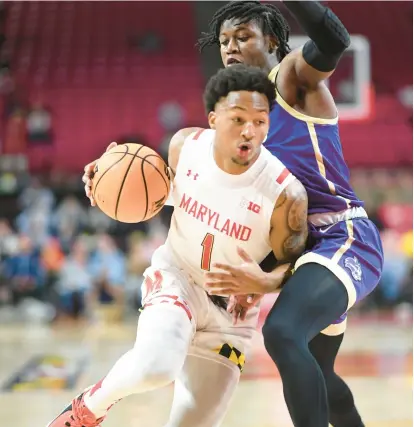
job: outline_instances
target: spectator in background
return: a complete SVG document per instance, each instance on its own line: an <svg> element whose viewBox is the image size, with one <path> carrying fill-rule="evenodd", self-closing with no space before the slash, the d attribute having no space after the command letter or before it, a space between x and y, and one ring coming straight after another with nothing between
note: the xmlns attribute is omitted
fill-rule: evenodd
<svg viewBox="0 0 414 427"><path fill-rule="evenodd" d="M52 144L53 142L52 117L50 109L49 109L41 103L36 103L28 112L26 121L27 139L29 145L42 144Z"/></svg>
<svg viewBox="0 0 414 427"><path fill-rule="evenodd" d="M43 296L42 290L43 290L44 275L38 255L34 249L31 241L29 237L22 234L19 239L19 252L9 258L6 262L6 274L9 284L9 288L14 305L17 305L24 297L33 297L41 300Z"/></svg>
<svg viewBox="0 0 414 427"><path fill-rule="evenodd" d="M16 226L19 233L27 235L30 239L36 249L39 250L47 241L50 235L50 212L46 206L38 205L37 204L31 208L25 210L19 214L16 220Z"/></svg>
<svg viewBox="0 0 414 427"><path fill-rule="evenodd" d="M47 208L50 212L54 206L55 202L55 198L51 190L43 186L41 180L37 177L32 177L29 184L22 192L19 198L19 204L22 209L28 209L41 206Z"/></svg>
<svg viewBox="0 0 414 427"><path fill-rule="evenodd" d="M60 242L57 238L49 238L43 247L42 247L40 256L42 268L44 269L45 275L45 286L46 290L47 298L50 299L53 288L63 264L65 259L65 256L62 250Z"/></svg>
<svg viewBox="0 0 414 427"><path fill-rule="evenodd" d="M90 230L97 233L107 233L115 227L116 222L112 219L103 213L99 208L93 207L89 207L87 213L88 218L87 219L89 226Z"/></svg>
<svg viewBox="0 0 414 427"><path fill-rule="evenodd" d="M0 219L0 260L4 260L17 253L19 248L19 239L12 229L8 220L4 219Z"/></svg>
<svg viewBox="0 0 414 427"><path fill-rule="evenodd" d="M81 239L77 239L73 246L70 254L64 263L58 275L57 286L57 292L59 297L60 307L60 315L64 317L69 316L70 318L79 319L87 315L93 288L93 277L91 273L88 269L88 252L87 248Z"/></svg>
<svg viewBox="0 0 414 427"><path fill-rule="evenodd" d="M126 267L125 258L121 251L116 246L112 238L106 234L102 234L98 238L96 251L93 254L89 265L91 274L93 275L94 289L97 294L97 299L101 305L113 305L117 309L122 310L124 298L124 287L126 276ZM120 312L115 315L119 320Z"/></svg>
<svg viewBox="0 0 414 427"><path fill-rule="evenodd" d="M74 235L80 233L85 227L87 222L86 215L86 211L77 198L72 195L70 195L64 198L53 215L52 222L53 228L59 238L62 234L67 234L67 230L71 230Z"/></svg>
<svg viewBox="0 0 414 427"><path fill-rule="evenodd" d="M22 212L18 216L16 220L16 227L20 233L28 235L31 239L35 247L39 248L46 242L50 235L51 219L51 214L55 201L54 195L51 190L44 187L38 178L32 178L28 187L24 189L18 200L19 204L22 208Z"/></svg>
<svg viewBox="0 0 414 427"><path fill-rule="evenodd" d="M19 240L17 235L13 231L9 223L6 219L0 219L0 306L8 303L10 298L9 284L7 274L7 260L14 255L18 253L19 247Z"/></svg>
<svg viewBox="0 0 414 427"><path fill-rule="evenodd" d="M128 296L128 301L133 301L135 309L141 307L141 287L143 279L143 274L146 268L150 266L150 261L151 257L149 251L153 248L148 248L148 240L143 232L136 232L131 234L128 240L127 265L127 276L125 286L125 291Z"/></svg>
<svg viewBox="0 0 414 427"><path fill-rule="evenodd" d="M401 295L405 280L409 271L409 260L404 253L403 242L401 238L401 234L391 229L382 230L381 237L384 250L384 262L383 271L379 285L377 289L374 293L379 306L389 307L397 303Z"/></svg>

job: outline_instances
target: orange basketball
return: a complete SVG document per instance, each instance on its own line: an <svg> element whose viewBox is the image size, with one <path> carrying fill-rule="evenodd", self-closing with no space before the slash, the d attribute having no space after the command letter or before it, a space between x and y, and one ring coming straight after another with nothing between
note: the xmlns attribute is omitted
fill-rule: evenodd
<svg viewBox="0 0 414 427"><path fill-rule="evenodd" d="M170 180L167 166L161 157L151 148L138 144L130 143L116 146L106 153L97 161L92 187L92 194L98 206L105 214L114 219L126 223L135 223L147 220L157 214L164 205L168 197L170 186Z"/></svg>

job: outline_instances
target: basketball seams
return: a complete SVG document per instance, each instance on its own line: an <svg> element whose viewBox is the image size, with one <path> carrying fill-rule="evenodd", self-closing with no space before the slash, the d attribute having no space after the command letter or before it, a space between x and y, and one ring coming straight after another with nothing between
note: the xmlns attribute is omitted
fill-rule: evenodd
<svg viewBox="0 0 414 427"><path fill-rule="evenodd" d="M165 180L164 175L157 167L157 166L150 162L151 161L146 160L148 156L149 157L155 157L160 158L158 155L154 154L149 154L144 157L146 158L140 158L143 160L143 164L145 162L151 165L159 174L162 178L166 186L167 194L168 195L170 188L170 187L167 181Z"/></svg>
<svg viewBox="0 0 414 427"><path fill-rule="evenodd" d="M107 172L113 167L119 163L125 158L128 153L128 146L124 145L126 148L123 153L124 155L121 157L114 163L103 172L99 179L94 187L93 197L95 198L96 191L100 182ZM122 152L118 152L115 154L122 154ZM113 154L109 152L110 153L104 153L104 155L107 154ZM99 158L97 162L98 164L99 162Z"/></svg>
<svg viewBox="0 0 414 427"><path fill-rule="evenodd" d="M119 221L119 217L123 217L126 222L132 222L124 217L124 209L135 209L135 205L140 211L139 219L136 219L138 211L130 219L134 218L134 222L141 222L152 216L150 203L151 199L151 183L155 178L154 185L158 186L157 192L163 192L161 182L152 171L155 170L161 178L168 198L170 187L168 170L165 162L160 155L148 147L140 144L136 147L129 144L123 144L103 154L99 160L106 158L101 169L105 169L96 174L98 179L93 192L94 197L100 197L102 191L106 191L106 183L108 184L112 194L111 199L105 207L108 212L107 214L114 219ZM140 185L141 200L137 206L129 194L134 189L134 182L127 181L132 173L136 178L136 174L141 174ZM122 169L112 172L119 176L113 182L111 174L104 177L107 173L114 165L122 166ZM97 191L98 186L100 187L102 178L102 182L105 187L103 190ZM135 163L134 158L140 159L140 166ZM128 193L126 198L122 195L125 189ZM151 168L146 168L145 163L151 164ZM129 163L125 156L129 155L131 157ZM145 190L145 202L141 191ZM115 154L118 158L108 157ZM151 157L157 158L153 163ZM127 217L131 214L126 213Z"/></svg>
<svg viewBox="0 0 414 427"><path fill-rule="evenodd" d="M147 183L145 175L144 168L145 162L143 158L141 157L142 162L141 163L141 173L143 181L145 191L146 203L145 212L142 220L145 220L146 217L148 212L149 204L149 199Z"/></svg>
<svg viewBox="0 0 414 427"><path fill-rule="evenodd" d="M165 178L163 173L158 169L156 165L155 165L146 159L149 157L155 157L161 159L161 157L157 154L149 154L144 157L142 157L133 153L126 152L124 156L129 155L140 159L144 162L150 164L160 175L165 183L167 192L169 192L170 187L167 180ZM120 154L120 152L115 152L113 153L107 153L110 154ZM138 149L137 152L139 151Z"/></svg>
<svg viewBox="0 0 414 427"><path fill-rule="evenodd" d="M137 156L138 152L144 147L143 145L137 149L135 153L129 153L129 149L128 145L124 145L128 148L127 149L125 154L131 154L132 156L130 163L127 168L122 179L120 189L119 189L114 215L115 213L115 219L119 219L117 217L118 209L123 188L124 185L130 169L134 161L135 156L136 157L140 157L141 156Z"/></svg>

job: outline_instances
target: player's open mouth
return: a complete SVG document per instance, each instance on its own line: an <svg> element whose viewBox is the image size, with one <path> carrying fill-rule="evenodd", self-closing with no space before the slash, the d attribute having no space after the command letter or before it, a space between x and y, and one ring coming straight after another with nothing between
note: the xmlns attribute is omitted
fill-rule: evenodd
<svg viewBox="0 0 414 427"><path fill-rule="evenodd" d="M251 151L252 147L251 144L245 143L238 145L238 155L242 157L245 157L249 155Z"/></svg>
<svg viewBox="0 0 414 427"><path fill-rule="evenodd" d="M235 58L228 58L227 61L227 66L237 64L241 64L242 62Z"/></svg>

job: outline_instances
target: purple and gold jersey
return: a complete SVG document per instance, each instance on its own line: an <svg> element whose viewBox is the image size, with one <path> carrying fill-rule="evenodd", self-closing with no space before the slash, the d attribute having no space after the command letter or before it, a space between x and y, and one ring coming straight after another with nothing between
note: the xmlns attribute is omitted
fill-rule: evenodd
<svg viewBox="0 0 414 427"><path fill-rule="evenodd" d="M348 293L348 309L356 302L366 297L377 285L381 275L383 263L383 252L379 232L373 223L369 220L362 203L351 189L349 171L343 156L338 127L338 119L321 119L307 116L293 109L276 93L276 104L270 114L270 128L264 145L273 155L277 157L306 188L308 197L308 211L309 235L308 248L296 262L295 269L307 263L317 263L327 268L341 280ZM338 335L344 332L346 325L346 312L338 320L321 332L327 335ZM279 67L277 66L269 73L269 78L274 82Z"/></svg>
<svg viewBox="0 0 414 427"><path fill-rule="evenodd" d="M277 101L270 115L270 127L264 146L273 154L298 178L307 190L309 207L308 211L309 215L325 212L337 212L354 207L363 207L364 203L356 196L349 182L350 178L349 171L343 156L338 127L338 119L321 119L307 116L295 110L284 101L277 92ZM274 83L279 66L277 66L269 73L269 77Z"/></svg>

